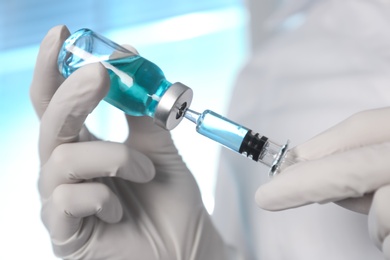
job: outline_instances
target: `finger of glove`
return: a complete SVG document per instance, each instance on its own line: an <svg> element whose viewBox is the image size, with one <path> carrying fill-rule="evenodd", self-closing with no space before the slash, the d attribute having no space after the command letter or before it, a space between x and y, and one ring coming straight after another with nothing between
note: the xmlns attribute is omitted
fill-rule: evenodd
<svg viewBox="0 0 390 260"><path fill-rule="evenodd" d="M296 207L312 203L324 203L332 201L337 201L348 198L357 198L373 191L384 185L390 183L390 175L388 174L390 167L390 162L386 156L390 151L390 143L383 143L385 144L369 146L351 150L336 154L327 156L321 159L298 163L287 168L280 174L276 176L269 182L261 186L256 193L256 201L259 206L268 210L279 210Z"/></svg>
<svg viewBox="0 0 390 260"><path fill-rule="evenodd" d="M42 41L37 58L32 83L30 89L30 96L32 103L39 118L41 118L49 103L52 97L60 85L63 83L64 79L59 72L57 64L57 59L59 51L64 41L70 34L68 29L64 26L57 26L50 30Z"/></svg>
<svg viewBox="0 0 390 260"><path fill-rule="evenodd" d="M42 168L38 183L38 187L42 198L48 198L56 187L62 184L67 184L80 182L100 177L117 177L134 182L140 183L150 181L154 176L155 172L153 163L144 155L139 152L134 150L123 144L110 142L96 141L94 142L84 142L60 145L55 148L48 161Z"/></svg>
<svg viewBox="0 0 390 260"><path fill-rule="evenodd" d="M122 46L128 50L132 52L137 55L139 55L139 53L137 49L133 46L129 44L123 44Z"/></svg>
<svg viewBox="0 0 390 260"><path fill-rule="evenodd" d="M181 158L178 153L178 151L173 142L170 132L154 124L153 119L148 117L138 117L126 116L129 125L130 133L127 143L129 143L131 147L140 151L148 156L160 169L164 167L168 169L174 164L176 168L180 165L184 166ZM176 169L180 171L185 169Z"/></svg>
<svg viewBox="0 0 390 260"><path fill-rule="evenodd" d="M290 156L295 157L295 161L301 161L318 159L324 156L359 147L386 142L386 141L390 140L390 124L387 119L390 117L390 108L380 108L382 109L377 109L360 112L315 137L301 145L300 145L290 150Z"/></svg>
<svg viewBox="0 0 390 260"><path fill-rule="evenodd" d="M369 213L369 232L371 238L379 249L383 251L388 258L390 257L390 250L389 246L390 234L390 209L389 205L390 193L390 185L379 188L375 193L373 199L372 206Z"/></svg>
<svg viewBox="0 0 390 260"><path fill-rule="evenodd" d="M120 221L123 214L123 210L119 200L115 194L105 185L101 183L92 183L64 184L57 187L50 198L44 202L42 213L42 218L43 222L49 231L52 239L56 241L66 241L82 228L82 224L83 218L90 216L95 216L107 223L116 223Z"/></svg>
<svg viewBox="0 0 390 260"><path fill-rule="evenodd" d="M99 62L82 67L73 73L60 87L54 95L41 120L39 147L41 162L43 165L50 156L55 147L63 143L74 142L78 140L79 134L87 117L103 98L106 94L110 85L109 77L105 68Z"/></svg>

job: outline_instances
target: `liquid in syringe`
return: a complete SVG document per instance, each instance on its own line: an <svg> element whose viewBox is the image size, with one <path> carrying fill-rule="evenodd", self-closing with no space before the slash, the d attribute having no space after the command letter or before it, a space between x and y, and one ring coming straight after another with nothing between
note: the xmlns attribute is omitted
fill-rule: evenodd
<svg viewBox="0 0 390 260"><path fill-rule="evenodd" d="M285 145L280 145L270 140L266 137L258 134L249 129L226 118L210 110L205 110L202 114L189 109L185 110L184 117L196 124L196 131L202 135L207 137L238 153L242 154L257 162L260 162L270 167L270 175L275 175L282 164L288 148L288 141Z"/></svg>

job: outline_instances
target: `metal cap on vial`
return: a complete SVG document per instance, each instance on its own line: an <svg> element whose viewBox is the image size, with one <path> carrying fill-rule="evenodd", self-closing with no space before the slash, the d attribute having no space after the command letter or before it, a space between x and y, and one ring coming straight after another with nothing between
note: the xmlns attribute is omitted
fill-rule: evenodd
<svg viewBox="0 0 390 260"><path fill-rule="evenodd" d="M176 82L169 87L163 95L160 100L155 111L154 118L154 122L158 125L168 130L172 130L180 123L183 118L185 110L190 106L192 100L193 94L192 89L179 82Z"/></svg>

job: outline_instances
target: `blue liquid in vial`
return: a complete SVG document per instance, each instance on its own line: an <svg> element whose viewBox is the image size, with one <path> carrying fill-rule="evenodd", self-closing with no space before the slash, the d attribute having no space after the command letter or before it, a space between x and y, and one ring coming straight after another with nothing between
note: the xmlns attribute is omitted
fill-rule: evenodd
<svg viewBox="0 0 390 260"><path fill-rule="evenodd" d="M160 98L171 85L171 83L167 81L161 69L153 63L139 56L133 56L115 60L111 60L108 62L116 68L128 74L133 80L133 84L129 86L125 84L117 74L108 68L111 81L111 86L105 100L111 104L122 110L129 115L138 116L144 115L153 116Z"/></svg>
<svg viewBox="0 0 390 260"><path fill-rule="evenodd" d="M196 123L197 124L196 128L197 132L233 150L234 151L239 152L242 143L246 135L249 130L241 125L237 124L230 120L210 110L205 110L199 117Z"/></svg>
<svg viewBox="0 0 390 260"><path fill-rule="evenodd" d="M135 116L140 116L147 115L153 117L155 110L160 98L171 85L171 83L167 81L162 71L158 66L146 59L137 55L117 59L102 61L114 67L118 70L126 74L132 78L132 84L126 84L116 72L108 68L107 69L110 77L111 83L110 89L104 100L130 115ZM62 70L62 74L66 77L82 66L86 65L88 62L84 61L75 55L69 55L64 61L64 66L61 66Z"/></svg>

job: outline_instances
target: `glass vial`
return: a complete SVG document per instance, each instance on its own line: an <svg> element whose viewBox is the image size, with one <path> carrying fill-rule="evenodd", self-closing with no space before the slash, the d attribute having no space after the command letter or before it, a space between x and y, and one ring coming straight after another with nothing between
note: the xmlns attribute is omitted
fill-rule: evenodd
<svg viewBox="0 0 390 260"><path fill-rule="evenodd" d="M59 53L58 60L58 65L60 72L65 78L82 66L93 63L99 62L107 68L110 77L111 83L110 89L104 100L130 115L135 116L148 116L153 118L156 124L166 129L170 130L177 126L183 117L183 111L190 106L193 94L192 90L179 82L172 84L166 79L162 70L156 65L148 60L133 52L96 33L89 29L80 29L68 37L64 43Z"/></svg>

